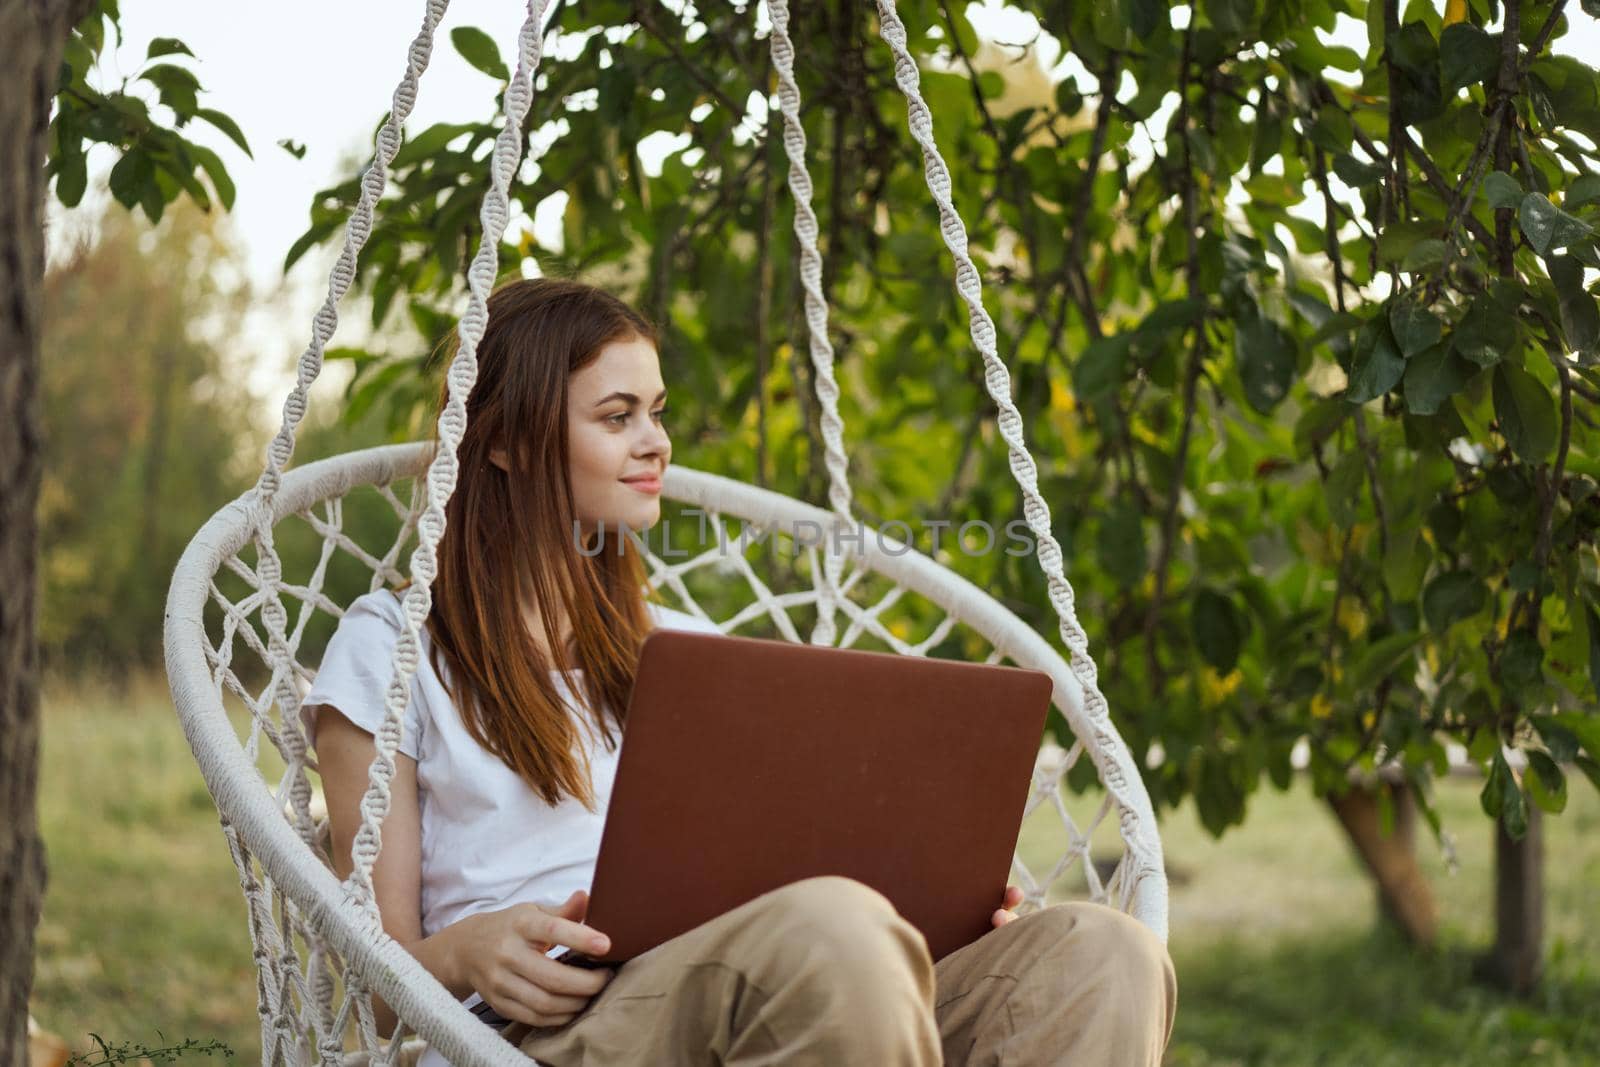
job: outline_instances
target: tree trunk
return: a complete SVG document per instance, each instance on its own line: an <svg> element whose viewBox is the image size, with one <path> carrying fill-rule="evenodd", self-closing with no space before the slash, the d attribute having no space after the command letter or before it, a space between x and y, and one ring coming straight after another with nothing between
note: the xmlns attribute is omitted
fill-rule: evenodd
<svg viewBox="0 0 1600 1067"><path fill-rule="evenodd" d="M1343 796L1328 796L1328 802L1376 884L1380 912L1414 944L1426 946L1434 944L1437 931L1437 907L1429 885L1415 858L1415 802L1406 784L1381 782L1353 784ZM1383 833L1378 790L1387 790L1395 814L1393 833Z"/></svg>
<svg viewBox="0 0 1600 1067"><path fill-rule="evenodd" d="M1500 819L1495 820L1495 888L1496 934L1495 945L1486 963L1487 977L1501 988L1519 995L1531 992L1538 984L1542 970L1543 896L1542 873L1543 862L1542 811L1529 804L1527 830L1520 841L1511 839Z"/></svg>
<svg viewBox="0 0 1600 1067"><path fill-rule="evenodd" d="M48 117L64 44L72 25L90 5L89 0L0 0L0 41L6 42L6 86L0 94L0 1064L24 1064L28 1058L27 1009L32 987L34 940L47 873L36 808L39 734L36 621L37 569L36 509L43 455L37 404L41 289L44 267L43 200Z"/></svg>

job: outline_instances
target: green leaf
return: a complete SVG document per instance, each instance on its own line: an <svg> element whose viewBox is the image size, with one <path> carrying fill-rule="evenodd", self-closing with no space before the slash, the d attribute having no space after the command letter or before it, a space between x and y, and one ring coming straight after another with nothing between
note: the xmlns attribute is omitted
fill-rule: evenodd
<svg viewBox="0 0 1600 1067"><path fill-rule="evenodd" d="M1503 171L1495 170L1485 175L1482 181L1482 192L1491 207L1497 209L1517 209L1521 204L1526 194L1521 185L1515 178Z"/></svg>
<svg viewBox="0 0 1600 1067"><path fill-rule="evenodd" d="M1512 564L1507 573L1507 582L1512 591L1530 593L1536 590L1541 583L1541 570L1531 559L1521 559Z"/></svg>
<svg viewBox="0 0 1600 1067"><path fill-rule="evenodd" d="M208 108L199 108L194 113L196 117L207 122L222 132L248 156L253 157L250 147L242 131L231 117L217 110Z"/></svg>
<svg viewBox="0 0 1600 1067"><path fill-rule="evenodd" d="M1569 730L1554 720L1553 716L1535 717L1532 721L1537 728L1551 758L1558 763L1571 762L1576 756L1579 750L1578 738Z"/></svg>
<svg viewBox="0 0 1600 1067"><path fill-rule="evenodd" d="M1120 0L1123 17L1138 38L1143 39L1155 33L1159 27L1170 26L1169 5L1163 0Z"/></svg>
<svg viewBox="0 0 1600 1067"><path fill-rule="evenodd" d="M1201 299L1186 298L1180 300L1168 301L1157 305L1140 323L1137 329L1141 334L1164 333L1178 327L1186 327L1198 319L1205 309L1205 301Z"/></svg>
<svg viewBox="0 0 1600 1067"><path fill-rule="evenodd" d="M142 149L132 148L114 165L109 178L110 189L115 199L126 208L131 209L140 203L145 195L146 186L154 184L154 169L151 159Z"/></svg>
<svg viewBox="0 0 1600 1067"><path fill-rule="evenodd" d="M1250 618L1228 597L1210 589L1201 589L1196 595L1191 608L1191 632L1197 650L1203 659L1220 674L1226 675L1235 669L1244 642L1250 631Z"/></svg>
<svg viewBox="0 0 1600 1067"><path fill-rule="evenodd" d="M1517 346L1517 327L1515 318L1504 311L1487 295L1480 295L1475 298L1453 334L1452 342L1458 353L1466 359L1482 367L1492 367Z"/></svg>
<svg viewBox="0 0 1600 1067"><path fill-rule="evenodd" d="M510 73L501 57L497 46L492 38L482 30L475 27L461 26L451 31L451 40L456 49L469 64L480 71L502 81L509 81Z"/></svg>
<svg viewBox="0 0 1600 1067"><path fill-rule="evenodd" d="M1132 586L1142 578L1147 569L1148 561L1141 515L1137 507L1130 502L1113 506L1101 520L1097 545L1101 565L1107 576L1125 586Z"/></svg>
<svg viewBox="0 0 1600 1067"><path fill-rule="evenodd" d="M1413 124L1433 118L1444 110L1445 94L1441 85L1440 52L1431 30L1421 21L1413 20L1402 25L1397 33L1386 41L1387 49L1394 62L1396 76L1391 87L1391 102L1405 122Z"/></svg>
<svg viewBox="0 0 1600 1067"><path fill-rule="evenodd" d="M1493 388L1494 408L1500 431L1514 452L1526 462L1536 464L1544 461L1555 447L1557 427L1553 400L1548 390L1528 372L1513 364L1501 363L1494 369Z"/></svg>
<svg viewBox="0 0 1600 1067"><path fill-rule="evenodd" d="M1560 209L1541 193L1533 192L1524 197L1518 212L1519 225L1530 245L1541 255L1564 247L1573 242L1589 235L1592 231L1588 224Z"/></svg>
<svg viewBox="0 0 1600 1067"><path fill-rule="evenodd" d="M1535 750L1525 750L1529 772L1525 777L1530 797L1539 808L1552 814L1559 814L1566 808L1567 792L1565 777L1559 766L1548 754Z"/></svg>
<svg viewBox="0 0 1600 1067"><path fill-rule="evenodd" d="M1565 712L1548 717L1553 721L1573 734L1586 752L1593 756L1600 757L1600 713L1587 712Z"/></svg>
<svg viewBox="0 0 1600 1067"><path fill-rule="evenodd" d="M1391 537L1383 561L1383 579L1393 599L1402 602L1412 602L1420 592L1423 580L1432 557L1430 547L1417 526L1410 526L1397 531Z"/></svg>
<svg viewBox="0 0 1600 1067"><path fill-rule="evenodd" d="M1407 293L1395 298L1389 305L1389 321L1393 335L1404 357L1409 358L1437 343L1442 335L1443 329L1441 321L1415 297Z"/></svg>
<svg viewBox="0 0 1600 1067"><path fill-rule="evenodd" d="M1344 398L1351 403L1362 404L1385 394L1400 381L1405 369L1405 361L1397 347L1385 319L1380 317L1366 323L1358 337L1355 356Z"/></svg>
<svg viewBox="0 0 1600 1067"><path fill-rule="evenodd" d="M450 142L478 128L473 124L434 123L413 136L408 136L393 160L393 167L397 171L443 151Z"/></svg>
<svg viewBox="0 0 1600 1067"><path fill-rule="evenodd" d="M1444 28L1440 40L1441 79L1445 93L1453 97L1461 88L1486 80L1499 69L1500 35L1492 35L1464 20Z"/></svg>
<svg viewBox="0 0 1600 1067"><path fill-rule="evenodd" d="M1433 270L1443 263L1448 252L1447 242L1437 238L1425 238L1418 241L1408 249L1401 262L1401 270L1410 273L1419 273Z"/></svg>
<svg viewBox="0 0 1600 1067"><path fill-rule="evenodd" d="M1506 779L1502 777L1500 770L1504 763L1498 744L1498 738L1496 744L1493 760L1487 772L1484 786L1480 793L1480 804L1485 814L1492 818L1499 818L1503 807ZM1486 731L1484 736L1494 737ZM1509 767L1505 776L1509 777Z"/></svg>
<svg viewBox="0 0 1600 1067"><path fill-rule="evenodd" d="M167 55L178 54L194 57L194 53L182 41L175 38L157 37L150 42L147 51L147 60Z"/></svg>
<svg viewBox="0 0 1600 1067"><path fill-rule="evenodd" d="M1592 607L1585 605L1584 612L1587 627L1590 681L1597 695L1600 696L1600 618ZM1600 749L1595 753L1600 756Z"/></svg>
<svg viewBox="0 0 1600 1067"><path fill-rule="evenodd" d="M148 81L157 87L160 101L181 116L185 117L195 114L197 107L196 99L201 86L194 74L186 68L172 64L158 64L147 68L138 77Z"/></svg>
<svg viewBox="0 0 1600 1067"><path fill-rule="evenodd" d="M164 212L167 197L161 185L162 174L159 170L153 172L153 179L142 186L139 204L152 224L159 222Z"/></svg>
<svg viewBox="0 0 1600 1067"><path fill-rule="evenodd" d="M1496 754L1495 774L1501 778L1501 819L1508 835L1514 840L1519 840L1525 835L1527 828L1527 816L1526 805L1519 785L1505 759L1503 751Z"/></svg>
<svg viewBox="0 0 1600 1067"><path fill-rule="evenodd" d="M1430 629L1442 634L1455 622L1473 615L1481 610L1487 599L1487 587L1481 578L1469 571L1456 571L1440 574L1428 583L1423 592L1423 613Z"/></svg>
<svg viewBox="0 0 1600 1067"><path fill-rule="evenodd" d="M1600 762L1586 755L1580 755L1575 758L1574 763L1590 780L1596 789L1600 791Z"/></svg>
<svg viewBox="0 0 1600 1067"><path fill-rule="evenodd" d="M1209 16L1213 26L1221 33L1232 36L1241 36L1250 31L1256 15L1256 6L1253 0L1206 0L1204 9Z"/></svg>
<svg viewBox="0 0 1600 1067"><path fill-rule="evenodd" d="M1447 399L1465 386L1480 369L1460 358L1449 345L1437 344L1408 360L1403 379L1403 389L1407 410L1415 415L1435 415Z"/></svg>
<svg viewBox="0 0 1600 1067"><path fill-rule="evenodd" d="M1333 170L1342 180L1353 187L1359 188L1376 184L1385 174L1385 169L1377 164L1358 161L1346 153L1341 153L1334 158Z"/></svg>
<svg viewBox="0 0 1600 1067"><path fill-rule="evenodd" d="M1523 690L1539 684L1542 680L1542 665L1544 651L1536 635L1528 630L1518 630L1510 635L1501 656L1500 667L1502 680L1510 689Z"/></svg>
<svg viewBox="0 0 1600 1067"><path fill-rule="evenodd" d="M1096 340L1084 349L1073 369L1074 390L1080 399L1089 402L1108 396L1121 385L1127 358L1132 339L1131 335L1124 333Z"/></svg>
<svg viewBox="0 0 1600 1067"><path fill-rule="evenodd" d="M1547 258L1547 267L1558 294L1560 318L1568 349L1586 356L1594 354L1600 345L1600 307L1584 285L1584 266L1573 256L1556 256Z"/></svg>
<svg viewBox="0 0 1600 1067"><path fill-rule="evenodd" d="M1332 521L1342 529L1350 529L1359 518L1365 475L1365 467L1362 455L1355 450L1342 453L1330 472L1324 487L1325 500Z"/></svg>
<svg viewBox="0 0 1600 1067"><path fill-rule="evenodd" d="M55 188L57 197L64 207L72 208L79 204L85 191L87 178L86 157L80 153L73 153L61 157L58 162Z"/></svg>
<svg viewBox="0 0 1600 1067"><path fill-rule="evenodd" d="M1257 313L1240 321L1235 330L1235 355L1246 399L1254 410L1264 415L1271 414L1286 397L1296 375L1297 355L1292 337L1274 321Z"/></svg>
<svg viewBox="0 0 1600 1067"><path fill-rule="evenodd" d="M1563 198L1563 207L1567 209L1575 208L1600 199L1600 175L1590 175L1586 174L1574 180Z"/></svg>
<svg viewBox="0 0 1600 1067"><path fill-rule="evenodd" d="M235 199L236 192L235 187L220 157L210 149L200 145L190 143L186 149L196 159L211 181L225 210L231 210Z"/></svg>
<svg viewBox="0 0 1600 1067"><path fill-rule="evenodd" d="M1402 632L1384 637L1363 648L1352 663L1344 679L1353 693L1365 694L1410 658L1410 654L1423 635L1419 632Z"/></svg>

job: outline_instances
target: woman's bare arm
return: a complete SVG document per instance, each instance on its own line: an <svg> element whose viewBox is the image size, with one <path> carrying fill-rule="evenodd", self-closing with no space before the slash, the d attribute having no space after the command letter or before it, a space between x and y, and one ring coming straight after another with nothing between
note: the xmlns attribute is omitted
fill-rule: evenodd
<svg viewBox="0 0 1600 1067"><path fill-rule="evenodd" d="M467 916L424 938L421 931L421 835L415 759L397 753L390 808L383 824L382 846L372 875L383 930L403 946L459 1001L475 991L507 1018L537 1026L562 1025L576 1015L610 978L612 968L580 969L548 959L543 952L557 943L603 953L610 943L579 921L587 904L586 894L577 891L560 908L530 903ZM335 873L344 879L352 869L351 846L360 824L360 805L376 750L373 736L327 704L318 719L315 742L328 808ZM375 994L373 1002L378 1033L392 1036L398 1020L393 1010Z"/></svg>

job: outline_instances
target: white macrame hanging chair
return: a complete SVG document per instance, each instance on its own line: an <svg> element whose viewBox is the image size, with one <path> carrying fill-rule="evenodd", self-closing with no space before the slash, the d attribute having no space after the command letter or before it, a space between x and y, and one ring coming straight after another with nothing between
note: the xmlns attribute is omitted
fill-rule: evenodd
<svg viewBox="0 0 1600 1067"><path fill-rule="evenodd" d="M165 656L175 706L211 794L244 892L254 952L264 1065L412 1063L428 1043L454 1065L527 1065L531 1061L465 1007L381 927L371 879L411 685L461 439L508 209L507 189L522 160L522 130L541 53L545 0L529 1L481 215L483 237L473 263L437 441L367 449L285 471L308 399L369 229L448 0L429 0L359 197L264 470L255 488L216 513L193 538L175 570L166 606ZM1126 911L1166 939L1167 884L1155 817L1136 765L1109 719L1022 428L960 217L951 204L949 172L936 147L914 60L893 0L876 0L880 23L908 109L976 345L1059 623L1067 658L980 588L909 546L881 534L834 541L835 522L855 530L808 175L785 0L768 0L809 335L830 481L830 511L718 476L673 465L666 474L663 497L701 509L718 544L670 565L645 547L650 587L693 614L709 619L689 587L708 578L721 584L719 604L736 595L745 606L716 624L725 633L759 625L789 640L848 647L867 636L903 655L926 655L959 630L968 647L988 646L986 660L1044 670L1054 678L1054 703L1076 741L1067 749L1046 741L1037 762L1026 812L1051 804L1065 832L1064 850L1051 869L1038 875L1017 857L1013 866L1027 912L1043 905L1054 882L1081 869L1081 895ZM296 656L312 615L344 612L323 591L330 564L340 555L369 571L371 590L406 582L396 562L413 534L403 633L397 646L349 878L341 882L330 868L328 822L308 772L317 769L296 712L314 672ZM808 566L810 588L774 593L739 547L730 547L725 519L768 533ZM359 545L343 526L347 498L374 492L396 516L381 544ZM279 522L304 520L320 541L319 561L307 576L286 577L276 544ZM1074 819L1062 778L1083 757L1090 759L1104 796ZM1107 878L1090 858L1090 845L1114 832L1122 855ZM261 661L269 681L253 692L233 662L241 647ZM917 641L894 615L913 605L939 621ZM386 1040L375 1029L371 993L395 1009L401 1024ZM788 611L816 611L810 637L802 637ZM299 602L292 627L287 600ZM222 584L243 588L231 599Z"/></svg>

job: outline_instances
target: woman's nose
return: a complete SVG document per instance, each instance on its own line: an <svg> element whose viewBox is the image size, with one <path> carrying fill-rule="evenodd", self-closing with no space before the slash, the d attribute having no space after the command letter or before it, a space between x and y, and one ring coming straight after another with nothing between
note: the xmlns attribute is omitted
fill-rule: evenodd
<svg viewBox="0 0 1600 1067"><path fill-rule="evenodd" d="M643 450L647 453L658 453L665 454L669 452L671 446L670 437L663 426L652 426L642 445Z"/></svg>

